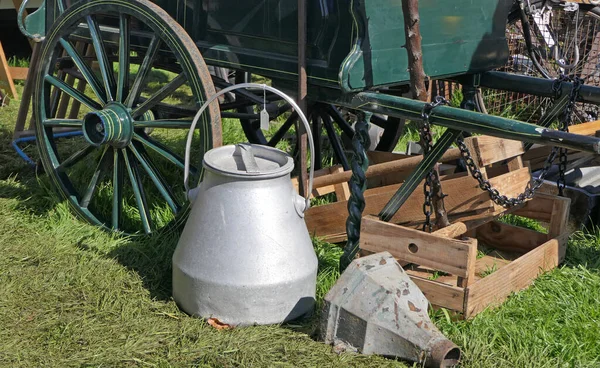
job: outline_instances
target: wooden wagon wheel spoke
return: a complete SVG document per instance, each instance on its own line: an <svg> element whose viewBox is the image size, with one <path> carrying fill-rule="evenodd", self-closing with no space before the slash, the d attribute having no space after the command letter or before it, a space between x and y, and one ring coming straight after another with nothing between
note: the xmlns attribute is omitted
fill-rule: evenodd
<svg viewBox="0 0 600 368"><path fill-rule="evenodd" d="M81 208L88 208L88 207L97 188L99 182L101 182L104 176L107 172L107 164L110 160L110 155L107 155L109 149L105 148L98 162L97 166L84 194L80 202Z"/></svg>
<svg viewBox="0 0 600 368"><path fill-rule="evenodd" d="M267 143L267 145L274 147L283 139L285 135L293 125L297 122L299 117L297 112L293 112L288 118L284 124L281 127L272 137Z"/></svg>
<svg viewBox="0 0 600 368"><path fill-rule="evenodd" d="M184 170L184 159L179 155L175 153L167 147L160 143L147 136L143 136L139 134L135 133L133 137L144 145L152 150L170 162L176 165L179 169ZM198 174L198 170L195 166L191 165L190 168L190 172L193 176Z"/></svg>
<svg viewBox="0 0 600 368"><path fill-rule="evenodd" d="M81 75L85 80L99 100L104 104L107 104L107 99L106 94L100 82L94 73L88 65L84 60L80 54L73 46L70 42L64 39L60 39L60 43L73 62L77 67Z"/></svg>
<svg viewBox="0 0 600 368"><path fill-rule="evenodd" d="M332 147L335 152L336 156L340 158L340 163L344 170L350 170L350 165L348 159L344 153L344 151L339 135L335 131L331 118L328 114L322 112L321 118L323 119L323 124L325 128L328 138Z"/></svg>
<svg viewBox="0 0 600 368"><path fill-rule="evenodd" d="M77 119L47 119L42 122L44 126L53 127L64 127L81 128L83 123L83 120Z"/></svg>
<svg viewBox="0 0 600 368"><path fill-rule="evenodd" d="M192 119L175 119L173 120L159 120L137 121L133 123L136 128L155 128L178 129L189 129L192 123Z"/></svg>
<svg viewBox="0 0 600 368"><path fill-rule="evenodd" d="M71 97L77 100L88 107L93 110L99 110L103 107L100 104L76 89L69 85L63 81L55 77L47 74L44 78L46 82L54 86L63 93L65 93Z"/></svg>
<svg viewBox="0 0 600 368"><path fill-rule="evenodd" d="M151 233L152 223L150 212L147 203L146 195L142 184L138 168L136 162L128 154L126 149L122 150L130 182L132 186L137 206L139 211L142 224L144 230L147 234Z"/></svg>
<svg viewBox="0 0 600 368"><path fill-rule="evenodd" d="M147 156L142 155L134 145L129 146L135 157L142 166L142 167L146 172L163 197L167 202L169 206L173 211L175 213L179 212L181 205L177 204L177 200L176 200L170 187L165 181L159 172L153 165Z"/></svg>
<svg viewBox="0 0 600 368"><path fill-rule="evenodd" d="M131 115L134 119L141 116L169 96L179 88L186 83L187 79L184 74L179 74L171 81L137 107L133 111Z"/></svg>
<svg viewBox="0 0 600 368"><path fill-rule="evenodd" d="M121 215L123 206L124 172L124 160L119 149L114 149L113 160L113 176L112 180L113 186L113 196L111 218L111 228L116 231L120 229Z"/></svg>
<svg viewBox="0 0 600 368"><path fill-rule="evenodd" d="M116 96L117 102L123 102L129 89L129 80L130 72L129 68L130 62L130 17L125 14L121 14L119 18L119 64Z"/></svg>
<svg viewBox="0 0 600 368"><path fill-rule="evenodd" d="M52 182L78 215L103 228L133 234L148 234L182 221L190 208L184 196L182 174L184 163L182 156L186 136L197 108L215 93L209 73L197 48L176 22L163 10L149 1L92 0L73 4L61 16L61 21L53 25L40 49L40 64L37 69L34 109L41 161ZM221 144L220 115L215 101L201 119L193 139L192 186L202 177L201 162L204 153L215 144ZM55 106L60 95L69 97L81 104L83 110L69 115L69 119L55 116ZM54 135L57 128L81 130L83 135L60 140ZM64 80L66 75L72 75L84 82L91 88L75 88ZM89 43L75 49L75 41ZM83 58L84 46L88 51Z"/></svg>
<svg viewBox="0 0 600 368"><path fill-rule="evenodd" d="M99 26L94 16L90 15L86 19L94 48L96 53L96 57L98 62L103 79L104 86L108 101L114 101L114 92L116 88L116 83L112 66L107 54L100 30Z"/></svg>
<svg viewBox="0 0 600 368"><path fill-rule="evenodd" d="M72 155L63 161L57 168L58 171L63 171L75 165L85 158L94 151L98 149L98 148L94 146L89 145L86 147L76 152Z"/></svg>
<svg viewBox="0 0 600 368"><path fill-rule="evenodd" d="M139 68L134 81L132 87L126 100L125 105L130 108L134 107L138 100L141 94L144 85L143 83L150 71L154 60L157 54L161 44L160 38L156 35L154 35L149 45L142 63Z"/></svg>

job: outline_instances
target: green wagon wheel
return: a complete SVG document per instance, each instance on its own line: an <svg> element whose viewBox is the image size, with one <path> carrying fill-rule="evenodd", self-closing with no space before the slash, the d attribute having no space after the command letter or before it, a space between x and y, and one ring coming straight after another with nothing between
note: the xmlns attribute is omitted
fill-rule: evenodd
<svg viewBox="0 0 600 368"><path fill-rule="evenodd" d="M51 27L40 51L40 62L35 82L34 108L38 145L43 166L53 183L77 214L93 224L128 233L149 233L184 219L188 207L183 190L183 154L185 135L193 117L180 114L168 114L163 111L194 111L215 91L210 75L199 51L187 34L163 9L145 0L92 0L78 3L65 11ZM195 135L194 150L196 181L201 175L201 156L209 149L222 143L218 105L216 101L207 111ZM57 116L58 99L62 96L83 107L76 117ZM82 133L79 138L59 139L56 135L65 129ZM77 88L65 82L65 75L75 76L79 81ZM86 53L80 52L82 43L88 49Z"/></svg>

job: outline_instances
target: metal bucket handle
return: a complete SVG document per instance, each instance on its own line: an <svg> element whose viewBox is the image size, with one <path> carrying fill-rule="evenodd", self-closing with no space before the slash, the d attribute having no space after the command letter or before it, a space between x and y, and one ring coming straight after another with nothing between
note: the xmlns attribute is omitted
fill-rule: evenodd
<svg viewBox="0 0 600 368"><path fill-rule="evenodd" d="M308 121L299 107L292 98L280 91L270 86L264 84L250 83L243 83L228 87L220 91L207 100L198 111L194 118L189 131L186 144L184 167L184 186L186 190L186 194L189 198L190 187L189 189L189 177L190 153L192 140L195 128L201 116L205 110L216 98L233 90L244 88L260 88L273 93L281 97L292 106L300 118L305 127L307 133L309 146L311 154L310 161L309 182L307 195L305 198L306 203L305 210L310 207L310 197L313 188L314 174L314 159L315 155L313 139Z"/></svg>

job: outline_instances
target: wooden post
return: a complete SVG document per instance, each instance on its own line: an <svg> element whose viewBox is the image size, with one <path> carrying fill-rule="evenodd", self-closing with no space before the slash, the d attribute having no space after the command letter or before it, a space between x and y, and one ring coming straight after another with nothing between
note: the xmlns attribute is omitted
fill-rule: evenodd
<svg viewBox="0 0 600 368"><path fill-rule="evenodd" d="M26 82L24 87L15 127L14 132L13 139L19 138L23 135L30 106L32 100L34 81L34 77L39 55L40 44L36 43L33 49L32 56Z"/></svg>
<svg viewBox="0 0 600 368"><path fill-rule="evenodd" d="M428 91L425 86L425 74L423 66L420 27L420 20L418 4L418 0L402 0L402 6L405 28L406 47L408 56L409 73L413 98L426 102L428 101ZM450 224L446 213L443 199L444 195L441 187L437 170L434 170L432 177L432 199L432 203L436 217L436 224L438 228L443 228ZM426 143L422 141L421 144L423 148Z"/></svg>
<svg viewBox="0 0 600 368"><path fill-rule="evenodd" d="M6 94L14 99L18 99L17 93L6 57L1 42L0 43L0 88L6 89Z"/></svg>
<svg viewBox="0 0 600 368"><path fill-rule="evenodd" d="M298 95L297 102L303 114L307 116L307 103L306 99L307 93L306 54L306 25L307 21L306 10L306 0L298 0L297 6L298 8ZM307 170L307 133L299 118L298 121L297 143L299 147L299 185L301 195L307 196L307 181L308 177Z"/></svg>
<svg viewBox="0 0 600 368"><path fill-rule="evenodd" d="M420 21L418 4L418 0L402 0L402 7L405 27L406 45L408 56L408 61L410 81L413 98L422 101L427 101L427 91L425 87L425 75L423 67L420 27Z"/></svg>

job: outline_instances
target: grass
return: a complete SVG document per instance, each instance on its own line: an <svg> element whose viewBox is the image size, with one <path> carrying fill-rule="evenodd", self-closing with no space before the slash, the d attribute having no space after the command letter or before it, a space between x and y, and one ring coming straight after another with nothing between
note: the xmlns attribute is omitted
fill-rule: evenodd
<svg viewBox="0 0 600 368"><path fill-rule="evenodd" d="M318 342L318 314L290 325L258 327L218 331L179 311L171 296L171 258L181 228L152 237L133 238L108 234L73 217L66 204L58 200L45 176L37 175L18 158L9 146L18 104L14 102L0 112L0 273L0 367L230 367L234 366L363 367L406 366L403 362L353 354L335 355L328 346ZM542 276L528 289L512 296L499 308L487 310L470 321L457 321L445 310L430 312L437 326L464 350L463 367L596 367L600 365L600 345L597 341L600 331L600 229L594 228L571 236L565 265ZM315 239L314 243L319 262L317 305L321 306L323 297L339 276L338 267L341 248ZM235 127L225 133L227 139L238 139ZM517 224L518 219L504 218L510 223Z"/></svg>

